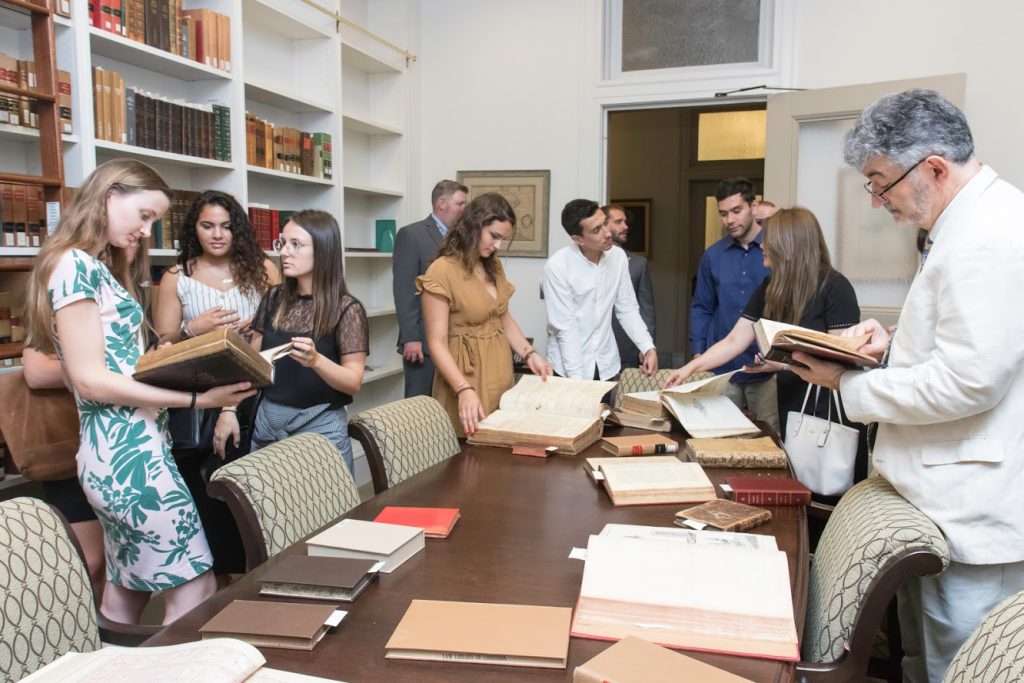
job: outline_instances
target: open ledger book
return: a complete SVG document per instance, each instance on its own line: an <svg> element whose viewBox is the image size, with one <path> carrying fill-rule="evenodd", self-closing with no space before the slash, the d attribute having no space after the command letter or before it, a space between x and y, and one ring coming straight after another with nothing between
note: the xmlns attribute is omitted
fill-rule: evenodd
<svg viewBox="0 0 1024 683"><path fill-rule="evenodd" d="M68 653L22 680L25 683L72 683L85 682L108 683L112 681L145 681L149 683L257 683L309 683L331 680L262 667L266 661L262 654L253 646L239 640L228 638L215 639L170 646L137 648L106 647L90 653Z"/></svg>
<svg viewBox="0 0 1024 683"><path fill-rule="evenodd" d="M793 325L762 319L753 324L757 345L767 360L803 366L792 359L792 352L802 352L822 359L840 363L847 366L869 368L876 367L880 364L875 358L857 351L871 338L869 334L853 337L842 337Z"/></svg>
<svg viewBox="0 0 1024 683"><path fill-rule="evenodd" d="M262 388L273 383L273 363L288 354L292 346L290 342L276 347L257 352L233 329L218 329L145 354L139 358L133 378L141 382L169 389L200 392L218 386L240 382L251 382L254 388Z"/></svg>
<svg viewBox="0 0 1024 683"><path fill-rule="evenodd" d="M543 382L539 376L525 375L517 384L502 395L498 409L479 423L477 432L467 438L470 444L510 447L516 445L555 446L558 453L576 455L600 438L603 424L602 415L605 407L601 399L615 386L614 382L591 381L552 377Z"/></svg>

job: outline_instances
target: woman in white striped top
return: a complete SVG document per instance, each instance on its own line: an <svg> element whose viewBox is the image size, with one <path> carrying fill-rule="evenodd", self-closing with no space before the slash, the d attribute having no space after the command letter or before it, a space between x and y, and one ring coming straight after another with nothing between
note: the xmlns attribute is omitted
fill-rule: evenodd
<svg viewBox="0 0 1024 683"><path fill-rule="evenodd" d="M245 334L263 295L269 287L280 282L278 270L260 248L245 211L232 195L212 190L203 193L192 203L180 232L177 265L168 269L161 279L155 311L155 326L161 342L175 342L224 327L234 328ZM214 572L219 575L244 570L240 539L228 511L207 496L202 468L210 453L191 452L184 454L176 452L179 468L196 502L214 557ZM213 450L222 459L244 455L249 449L239 424L246 425L255 400L250 399L233 408L228 408L215 415L205 415L204 419L216 420L213 436Z"/></svg>

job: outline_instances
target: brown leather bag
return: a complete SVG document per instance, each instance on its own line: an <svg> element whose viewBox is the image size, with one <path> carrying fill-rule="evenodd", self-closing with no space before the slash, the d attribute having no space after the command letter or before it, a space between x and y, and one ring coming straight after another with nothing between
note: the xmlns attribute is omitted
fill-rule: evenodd
<svg viewBox="0 0 1024 683"><path fill-rule="evenodd" d="M77 409L73 395L65 389L34 390L29 388L24 379L23 372L19 370L0 375L0 431L15 464L25 478L40 481L58 480L76 476L77 470L75 457L79 447L79 422Z"/></svg>

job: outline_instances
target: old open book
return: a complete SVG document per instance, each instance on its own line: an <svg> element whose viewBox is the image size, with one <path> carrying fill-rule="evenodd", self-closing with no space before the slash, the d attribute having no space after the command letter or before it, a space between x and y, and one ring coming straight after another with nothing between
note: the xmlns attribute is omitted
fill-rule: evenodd
<svg viewBox="0 0 1024 683"><path fill-rule="evenodd" d="M257 683L309 683L331 680L263 667L266 659L253 645L228 637L169 646L137 648L113 647L107 646L90 653L68 653L22 680L23 683L69 683L107 681L145 681L149 683Z"/></svg>
<svg viewBox="0 0 1024 683"><path fill-rule="evenodd" d="M633 636L669 647L793 661L800 659L786 555L783 551L756 550L645 539L590 536L579 598L572 625L572 636L613 640Z"/></svg>
<svg viewBox="0 0 1024 683"><path fill-rule="evenodd" d="M823 359L854 367L875 368L880 364L875 358L857 351L871 338L869 334L853 337L842 337L810 329L769 320L760 319L753 326L758 346L763 356L769 360L803 366L793 361L791 353L799 351Z"/></svg>
<svg viewBox="0 0 1024 683"><path fill-rule="evenodd" d="M685 503L699 503L716 499L715 488L699 464L680 461L675 455L653 456L586 458L588 473L595 481L602 482L614 506L650 504Z"/></svg>
<svg viewBox="0 0 1024 683"><path fill-rule="evenodd" d="M254 388L261 388L273 384L273 362L287 354L291 348L290 342L258 353L233 329L219 329L145 354L139 358L133 378L138 381L165 388L186 391L205 391L213 387L240 382L251 382Z"/></svg>
<svg viewBox="0 0 1024 683"><path fill-rule="evenodd" d="M525 375L515 386L504 393L496 410L479 423L478 431L467 438L470 444L510 447L516 445L555 446L558 453L575 455L599 439L602 431L603 396L615 386L614 382L591 381L552 377L543 382L539 376Z"/></svg>
<svg viewBox="0 0 1024 683"><path fill-rule="evenodd" d="M761 433L759 429L723 393L735 371L703 380L685 383L681 385L660 391L660 399L663 404L680 423L685 430L694 438L712 438Z"/></svg>

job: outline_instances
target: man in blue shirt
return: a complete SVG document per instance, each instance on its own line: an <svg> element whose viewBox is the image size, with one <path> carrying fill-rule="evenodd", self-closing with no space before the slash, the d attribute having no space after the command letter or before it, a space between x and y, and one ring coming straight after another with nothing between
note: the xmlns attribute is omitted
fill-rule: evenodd
<svg viewBox="0 0 1024 683"><path fill-rule="evenodd" d="M689 333L692 353L697 356L728 335L738 320L750 297L769 273L764 264L761 243L761 226L755 219L754 211L757 206L753 184L746 178L736 177L723 180L716 190L719 213L727 235L706 250L700 261L696 290L691 309ZM773 373L738 373L732 378L727 394L735 404L768 424L778 433L780 429L775 378ZM718 369L722 373L754 364L755 343L743 354Z"/></svg>

